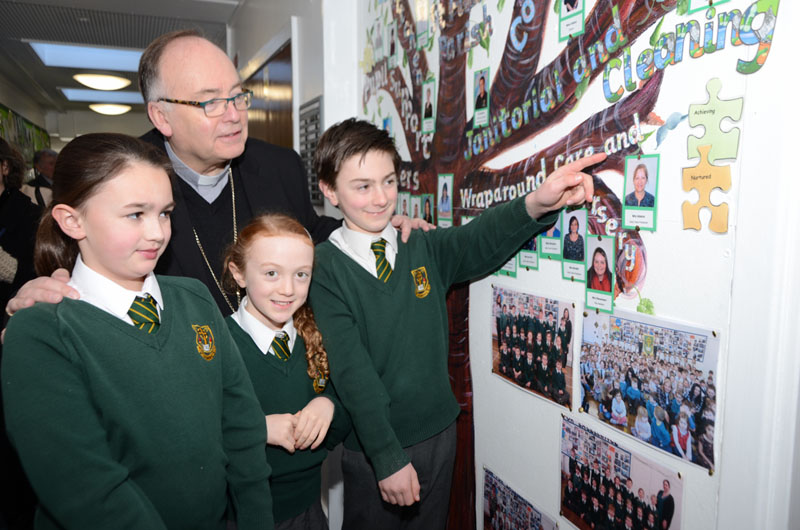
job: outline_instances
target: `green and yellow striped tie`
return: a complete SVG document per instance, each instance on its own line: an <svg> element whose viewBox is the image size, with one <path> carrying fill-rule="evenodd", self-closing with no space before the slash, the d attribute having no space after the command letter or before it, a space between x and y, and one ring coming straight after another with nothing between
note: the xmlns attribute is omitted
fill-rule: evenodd
<svg viewBox="0 0 800 530"><path fill-rule="evenodd" d="M158 329L160 322L156 303L153 297L148 292L145 297L135 297L134 301L126 314L131 318L133 323L138 329L146 331L148 333L152 333Z"/></svg>
<svg viewBox="0 0 800 530"><path fill-rule="evenodd" d="M288 361L291 355L291 351L289 348L289 339L288 334L282 331L276 332L276 334L271 344L270 348L279 360Z"/></svg>
<svg viewBox="0 0 800 530"><path fill-rule="evenodd" d="M382 238L370 245L376 259L376 266L377 278L385 283L388 281L392 273L392 268L386 257L386 240Z"/></svg>

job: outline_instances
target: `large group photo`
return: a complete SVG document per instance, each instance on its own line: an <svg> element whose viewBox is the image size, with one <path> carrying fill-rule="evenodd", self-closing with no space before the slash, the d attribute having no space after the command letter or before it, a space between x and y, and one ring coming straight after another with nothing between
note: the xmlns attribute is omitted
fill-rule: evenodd
<svg viewBox="0 0 800 530"><path fill-rule="evenodd" d="M574 309L571 303L520 292L511 289L495 286L493 290L492 353L492 372L524 389L569 408L571 404L570 390L572 382L572 355L571 348L574 325Z"/></svg>
<svg viewBox="0 0 800 530"><path fill-rule="evenodd" d="M669 529L678 530L681 526L683 484L678 474L620 446L616 443L567 417L563 417L560 456L561 482L561 514L580 529L630 530Z"/></svg>
<svg viewBox="0 0 800 530"><path fill-rule="evenodd" d="M719 341L711 331L660 320L642 315L619 311L613 315L591 313L584 319L580 363L581 393L581 409L629 435L677 457L710 470L714 470L714 440L716 413L716 375Z"/></svg>
<svg viewBox="0 0 800 530"><path fill-rule="evenodd" d="M499 530L553 530L557 529L557 523L552 519L538 510L529 502L488 469L484 467L484 500L483 504L484 520L484 529Z"/></svg>

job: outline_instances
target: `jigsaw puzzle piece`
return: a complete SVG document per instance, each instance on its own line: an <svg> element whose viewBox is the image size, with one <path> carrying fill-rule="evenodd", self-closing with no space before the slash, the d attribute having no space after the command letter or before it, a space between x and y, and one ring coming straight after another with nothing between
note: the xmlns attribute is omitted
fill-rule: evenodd
<svg viewBox="0 0 800 530"><path fill-rule="evenodd" d="M727 204L713 205L710 200L711 191L716 188L728 192L731 187L730 166L714 166L707 161L712 145L703 145L698 148L701 159L697 166L683 169L682 186L684 191L697 190L699 195L698 202L693 204L686 200L682 205L684 229L690 229L701 230L701 225L698 212L703 208L708 208L711 212L711 219L709 223L709 229L717 233L727 233L728 215L729 209Z"/></svg>
<svg viewBox="0 0 800 530"><path fill-rule="evenodd" d="M694 158L699 157L698 147L702 145L711 145L708 161L712 163L719 159L736 159L738 152L740 130L735 127L728 131L724 131L720 128L722 120L726 118L736 121L741 119L743 103L743 97L729 100L721 100L718 96L721 89L721 81L717 78L713 78L706 84L706 90L709 96L708 102L703 104L693 104L689 106L689 124L693 127L700 126L704 127L704 135L700 137L689 135L688 140L688 158Z"/></svg>

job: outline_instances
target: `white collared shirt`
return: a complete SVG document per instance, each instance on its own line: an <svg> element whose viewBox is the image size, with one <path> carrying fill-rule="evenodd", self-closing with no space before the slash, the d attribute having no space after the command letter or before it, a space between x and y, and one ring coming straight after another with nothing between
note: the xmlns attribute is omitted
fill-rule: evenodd
<svg viewBox="0 0 800 530"><path fill-rule="evenodd" d="M386 240L386 258L393 270L398 250L396 229L390 224L386 226L379 236L368 235L348 228L344 223L340 228L336 229L329 237L329 241L366 270L377 279L376 259L371 247L372 243L382 238Z"/></svg>
<svg viewBox="0 0 800 530"><path fill-rule="evenodd" d="M160 316L164 308L164 301L155 275L151 272L146 276L141 291L133 291L125 288L87 266L78 255L71 274L71 278L68 284L79 292L80 299L132 325L134 324L127 314L136 296L144 296L149 293L155 299Z"/></svg>
<svg viewBox="0 0 800 530"><path fill-rule="evenodd" d="M260 351L264 354L276 354L270 349L273 340L278 331L270 329L247 310L246 308L249 304L248 296L244 296L238 310L231 316L234 320L253 340ZM292 318L283 326L282 331L288 334L289 340L288 346L291 353L295 343L297 332Z"/></svg>
<svg viewBox="0 0 800 530"><path fill-rule="evenodd" d="M201 196L204 200L210 204L214 202L219 196L228 182L228 171L230 167L230 161L226 166L219 174L210 176L201 174L189 167L175 154L168 141L164 140L164 144L169 158L172 163L173 169L177 175Z"/></svg>

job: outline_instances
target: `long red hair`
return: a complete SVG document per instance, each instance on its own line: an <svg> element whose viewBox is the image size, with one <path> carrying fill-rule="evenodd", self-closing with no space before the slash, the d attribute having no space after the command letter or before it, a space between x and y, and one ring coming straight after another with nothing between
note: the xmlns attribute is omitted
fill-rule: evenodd
<svg viewBox="0 0 800 530"><path fill-rule="evenodd" d="M229 247L225 257L223 273L223 286L231 292L236 292L239 288L230 270L230 263L234 264L241 272L245 270L247 252L254 241L260 237L293 236L303 238L313 248L314 244L312 238L306 230L296 219L284 214L265 214L254 218L240 233L236 242ZM323 345L321 334L316 324L312 310L309 304L305 303L293 315L295 328L306 344L307 374L313 381L319 377L328 380L330 372L327 355Z"/></svg>

